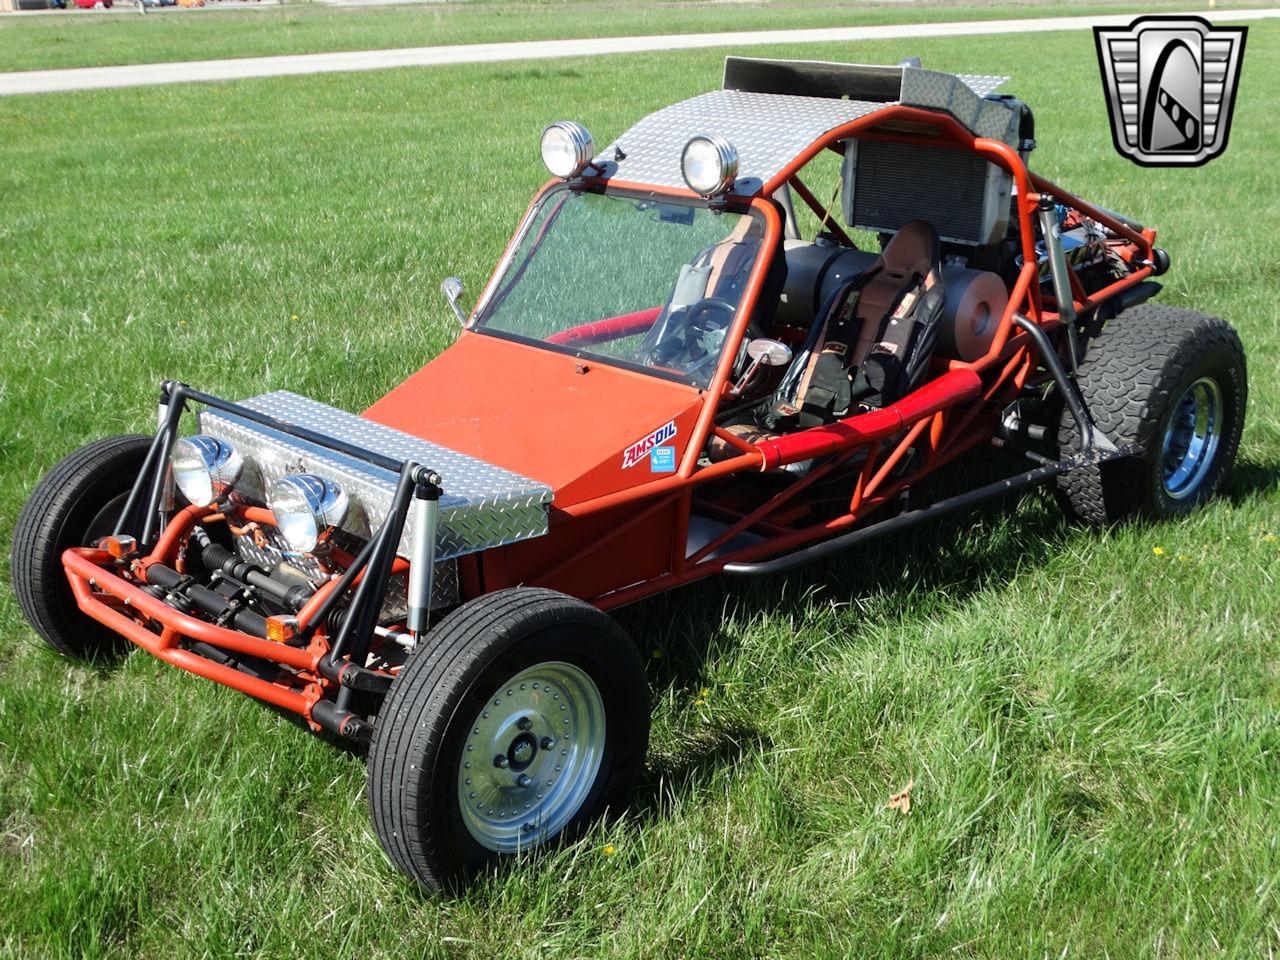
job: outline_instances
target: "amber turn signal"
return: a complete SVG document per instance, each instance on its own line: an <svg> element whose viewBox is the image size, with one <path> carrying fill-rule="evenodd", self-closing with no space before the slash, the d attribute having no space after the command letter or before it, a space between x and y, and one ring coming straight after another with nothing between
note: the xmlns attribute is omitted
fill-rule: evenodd
<svg viewBox="0 0 1280 960"><path fill-rule="evenodd" d="M135 553L137 548L136 539L128 534L106 536L99 541L99 548L105 550L112 558L121 559Z"/></svg>
<svg viewBox="0 0 1280 960"><path fill-rule="evenodd" d="M279 643L284 643L296 636L296 621L291 617L271 616L266 619L266 639Z"/></svg>

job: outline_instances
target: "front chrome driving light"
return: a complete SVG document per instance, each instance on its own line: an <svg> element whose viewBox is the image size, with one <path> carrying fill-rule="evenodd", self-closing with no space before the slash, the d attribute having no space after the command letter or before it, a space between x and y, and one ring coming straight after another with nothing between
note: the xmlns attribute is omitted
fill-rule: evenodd
<svg viewBox="0 0 1280 960"><path fill-rule="evenodd" d="M681 158L681 167L684 178L690 189L706 198L723 193L732 187L736 179L739 165L736 148L724 138L714 134L702 134L691 138L684 147Z"/></svg>
<svg viewBox="0 0 1280 960"><path fill-rule="evenodd" d="M341 524L348 512L349 496L333 481L311 474L294 474L279 479L272 486L267 497L268 505L275 517L278 530L291 549L299 553L306 553L312 550L331 529Z"/></svg>
<svg viewBox="0 0 1280 960"><path fill-rule="evenodd" d="M232 445L224 440L202 435L177 440L174 444L170 456L174 481L185 498L194 506L208 506L222 498L239 479L243 466L242 458Z"/></svg>
<svg viewBox="0 0 1280 960"><path fill-rule="evenodd" d="M545 127L541 141L541 156L548 169L554 176L567 179L577 176L590 164L595 151L593 138L584 126L572 121L560 121Z"/></svg>

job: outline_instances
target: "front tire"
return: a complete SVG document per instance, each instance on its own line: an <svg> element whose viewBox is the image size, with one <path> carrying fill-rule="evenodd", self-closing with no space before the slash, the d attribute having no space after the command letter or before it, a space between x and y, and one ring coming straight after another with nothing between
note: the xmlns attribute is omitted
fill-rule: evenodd
<svg viewBox="0 0 1280 960"><path fill-rule="evenodd" d="M368 763L368 795L374 827L387 854L400 869L430 890L457 887L504 857L577 834L595 819L622 806L643 768L649 729L649 703L643 663L633 643L615 622L592 606L551 590L518 587L483 596L461 606L428 633L393 684L377 720Z"/></svg>
<svg viewBox="0 0 1280 960"><path fill-rule="evenodd" d="M11 552L12 582L21 610L38 634L56 651L70 658L91 660L115 654L129 647L128 641L79 612L61 561L61 553L71 546L88 546L112 532L132 486L142 467L151 442L150 437L133 435L104 438L78 449L59 462L35 487L18 516Z"/></svg>
<svg viewBox="0 0 1280 960"><path fill-rule="evenodd" d="M1140 516L1156 519L1173 518L1191 512L1219 490L1235 460L1243 425L1247 393L1246 362L1237 332L1223 319L1171 306L1144 304L1122 312L1096 337L1079 369L1078 384L1098 427L1117 444L1132 444L1136 455L1073 471L1059 478L1059 493L1069 513L1088 524L1102 526ZM1058 430L1063 455L1080 450L1080 430L1064 409Z"/></svg>

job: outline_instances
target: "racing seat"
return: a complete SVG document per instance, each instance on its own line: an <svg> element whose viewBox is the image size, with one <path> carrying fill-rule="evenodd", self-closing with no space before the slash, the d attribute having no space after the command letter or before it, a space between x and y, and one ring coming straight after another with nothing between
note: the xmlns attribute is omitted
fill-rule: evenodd
<svg viewBox="0 0 1280 960"><path fill-rule="evenodd" d="M894 403L920 383L932 355L946 295L941 279L940 246L936 230L924 220L905 224L885 245L879 257L868 268L833 291L822 306L806 340L774 394L744 421L726 428L749 442L768 436L825 424L849 415L856 405L870 410ZM717 442L710 451L713 460L723 456L729 451Z"/></svg>
<svg viewBox="0 0 1280 960"><path fill-rule="evenodd" d="M856 403L873 409L897 401L917 384L932 354L945 297L941 276L938 233L926 221L915 221L902 227L886 244L877 260L866 270L832 292L774 398L768 417L775 428L805 428L831 422L847 415Z"/></svg>

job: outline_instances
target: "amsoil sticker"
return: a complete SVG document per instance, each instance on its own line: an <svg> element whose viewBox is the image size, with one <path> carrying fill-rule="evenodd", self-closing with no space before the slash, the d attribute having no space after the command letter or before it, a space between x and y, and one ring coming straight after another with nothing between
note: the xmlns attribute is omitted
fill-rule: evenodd
<svg viewBox="0 0 1280 960"><path fill-rule="evenodd" d="M674 472L676 468L675 448L671 446L659 446L651 449L649 454L651 473L663 473Z"/></svg>
<svg viewBox="0 0 1280 960"><path fill-rule="evenodd" d="M652 449L674 438L677 432L676 424L674 419L655 430L649 435L633 444L624 451L622 466L623 470L634 466L647 456Z"/></svg>

